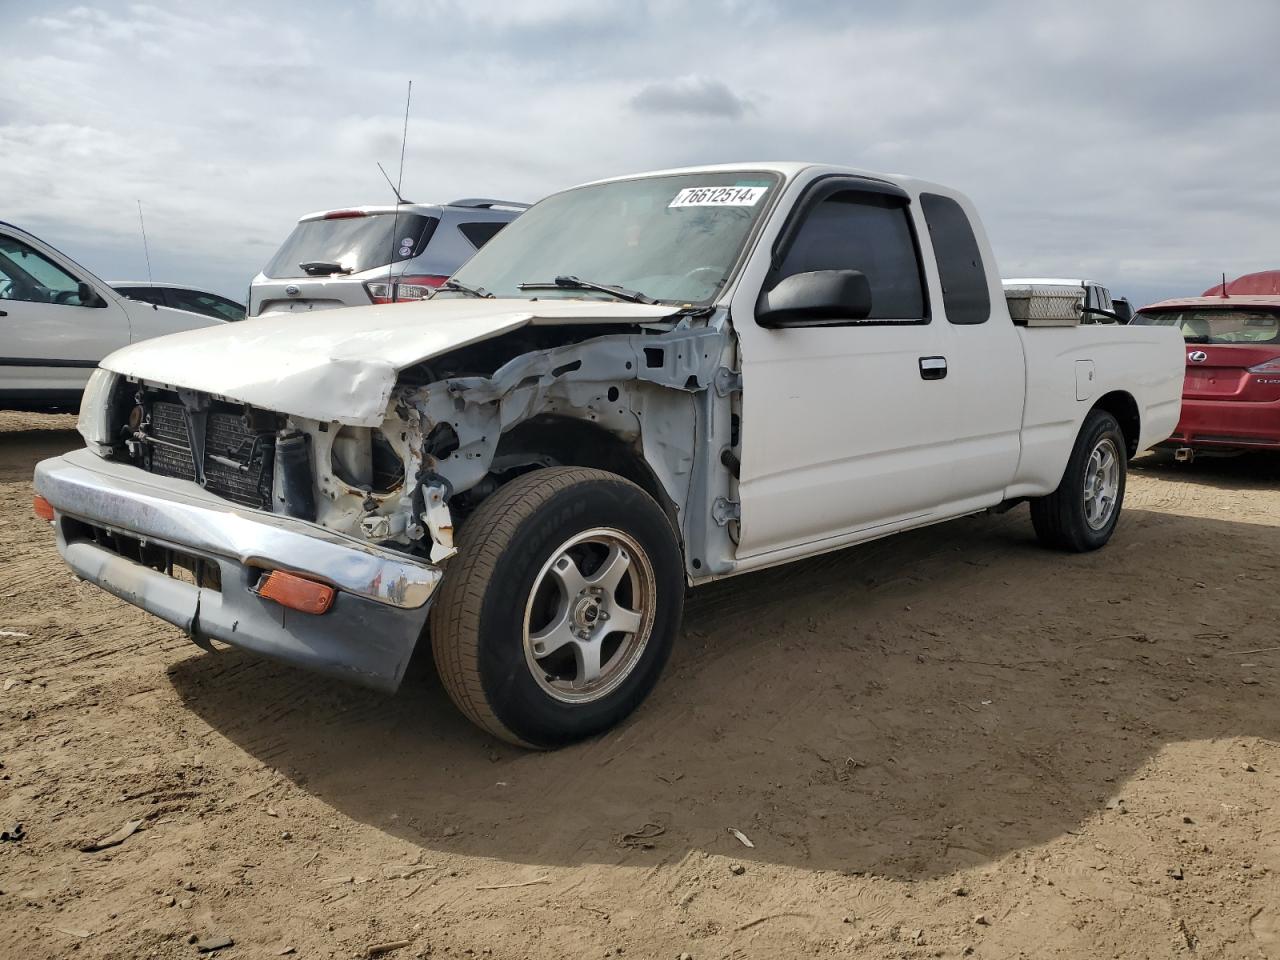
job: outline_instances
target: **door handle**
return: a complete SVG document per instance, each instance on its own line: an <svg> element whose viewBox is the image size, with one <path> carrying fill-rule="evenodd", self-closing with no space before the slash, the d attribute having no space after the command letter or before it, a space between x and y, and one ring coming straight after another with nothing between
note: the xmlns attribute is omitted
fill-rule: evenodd
<svg viewBox="0 0 1280 960"><path fill-rule="evenodd" d="M925 380L939 380L947 377L948 367L946 358L939 356L919 357L919 369L921 378Z"/></svg>
<svg viewBox="0 0 1280 960"><path fill-rule="evenodd" d="M8 316L8 315L7 311L1 310L0 311L0 317Z"/></svg>

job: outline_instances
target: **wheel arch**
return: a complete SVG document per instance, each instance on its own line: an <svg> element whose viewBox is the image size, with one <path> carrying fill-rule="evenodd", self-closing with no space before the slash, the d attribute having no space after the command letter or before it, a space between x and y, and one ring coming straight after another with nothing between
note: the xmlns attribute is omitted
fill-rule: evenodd
<svg viewBox="0 0 1280 960"><path fill-rule="evenodd" d="M1139 407L1134 397L1125 390L1116 390L1103 395L1090 409L1106 411L1114 416L1118 423L1124 438L1128 457L1133 458L1138 453L1141 431L1141 417Z"/></svg>
<svg viewBox="0 0 1280 960"><path fill-rule="evenodd" d="M636 484L656 501L671 522L683 551L683 545L678 510L639 448L639 437L631 441L604 427L590 421L574 417L554 414L541 414L521 423L502 435L494 460L524 454L549 457L556 465L599 469L618 475Z"/></svg>

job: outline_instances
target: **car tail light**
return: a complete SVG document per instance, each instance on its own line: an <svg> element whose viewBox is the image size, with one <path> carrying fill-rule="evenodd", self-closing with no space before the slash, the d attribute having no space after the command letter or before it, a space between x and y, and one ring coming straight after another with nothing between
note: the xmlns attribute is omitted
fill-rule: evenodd
<svg viewBox="0 0 1280 960"><path fill-rule="evenodd" d="M33 511L36 517L48 521L53 521L55 516L54 509L49 501L44 497L36 494L33 498Z"/></svg>
<svg viewBox="0 0 1280 960"><path fill-rule="evenodd" d="M372 282L366 282L364 285L373 304L387 304L393 302L392 293L392 283L385 281L376 281Z"/></svg>
<svg viewBox="0 0 1280 960"><path fill-rule="evenodd" d="M1249 373L1280 373L1280 356L1249 368Z"/></svg>
<svg viewBox="0 0 1280 960"><path fill-rule="evenodd" d="M426 299L431 296L440 285L448 278L444 276L432 275L406 275L398 279L395 285L394 300L400 302Z"/></svg>
<svg viewBox="0 0 1280 960"><path fill-rule="evenodd" d="M369 216L366 212L359 210L335 210L324 214L322 219L327 220L357 218Z"/></svg>
<svg viewBox="0 0 1280 960"><path fill-rule="evenodd" d="M317 615L327 612L333 604L336 591L331 586L280 570L273 570L266 574L259 583L256 592L263 598L272 600L286 607L310 614Z"/></svg>
<svg viewBox="0 0 1280 960"><path fill-rule="evenodd" d="M379 304L417 301L429 298L442 283L449 278L441 275L404 275L390 282L384 281L367 282L365 286L373 303Z"/></svg>

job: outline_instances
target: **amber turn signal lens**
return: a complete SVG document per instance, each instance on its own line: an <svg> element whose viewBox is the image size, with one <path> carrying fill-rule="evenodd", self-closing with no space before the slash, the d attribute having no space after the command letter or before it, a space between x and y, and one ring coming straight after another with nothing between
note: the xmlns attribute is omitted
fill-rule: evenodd
<svg viewBox="0 0 1280 960"><path fill-rule="evenodd" d="M54 509L49 501L40 495L33 496L33 511L36 517L48 521L53 521L55 517Z"/></svg>
<svg viewBox="0 0 1280 960"><path fill-rule="evenodd" d="M336 591L330 586L276 569L268 573L259 583L257 590L258 595L292 609L309 614L318 615L327 612L333 604Z"/></svg>

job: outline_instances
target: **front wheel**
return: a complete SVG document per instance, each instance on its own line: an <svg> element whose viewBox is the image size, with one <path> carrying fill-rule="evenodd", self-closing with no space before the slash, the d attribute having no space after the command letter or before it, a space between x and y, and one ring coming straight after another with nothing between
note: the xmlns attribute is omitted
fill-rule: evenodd
<svg viewBox="0 0 1280 960"><path fill-rule="evenodd" d="M1106 411L1094 409L1085 419L1058 488L1052 494L1031 500L1031 517L1037 537L1047 546L1073 552L1085 552L1100 548L1110 540L1118 521L1124 498L1127 474L1127 444L1116 418Z"/></svg>
<svg viewBox="0 0 1280 960"><path fill-rule="evenodd" d="M604 471L579 468L554 468L529 472L504 485L477 509L460 531L457 556L450 562L429 621L433 654L447 692L466 717L498 737L523 746L548 749L602 732L629 715L652 689L668 657L680 622L685 584L681 554L670 521L653 499L629 481Z"/></svg>

